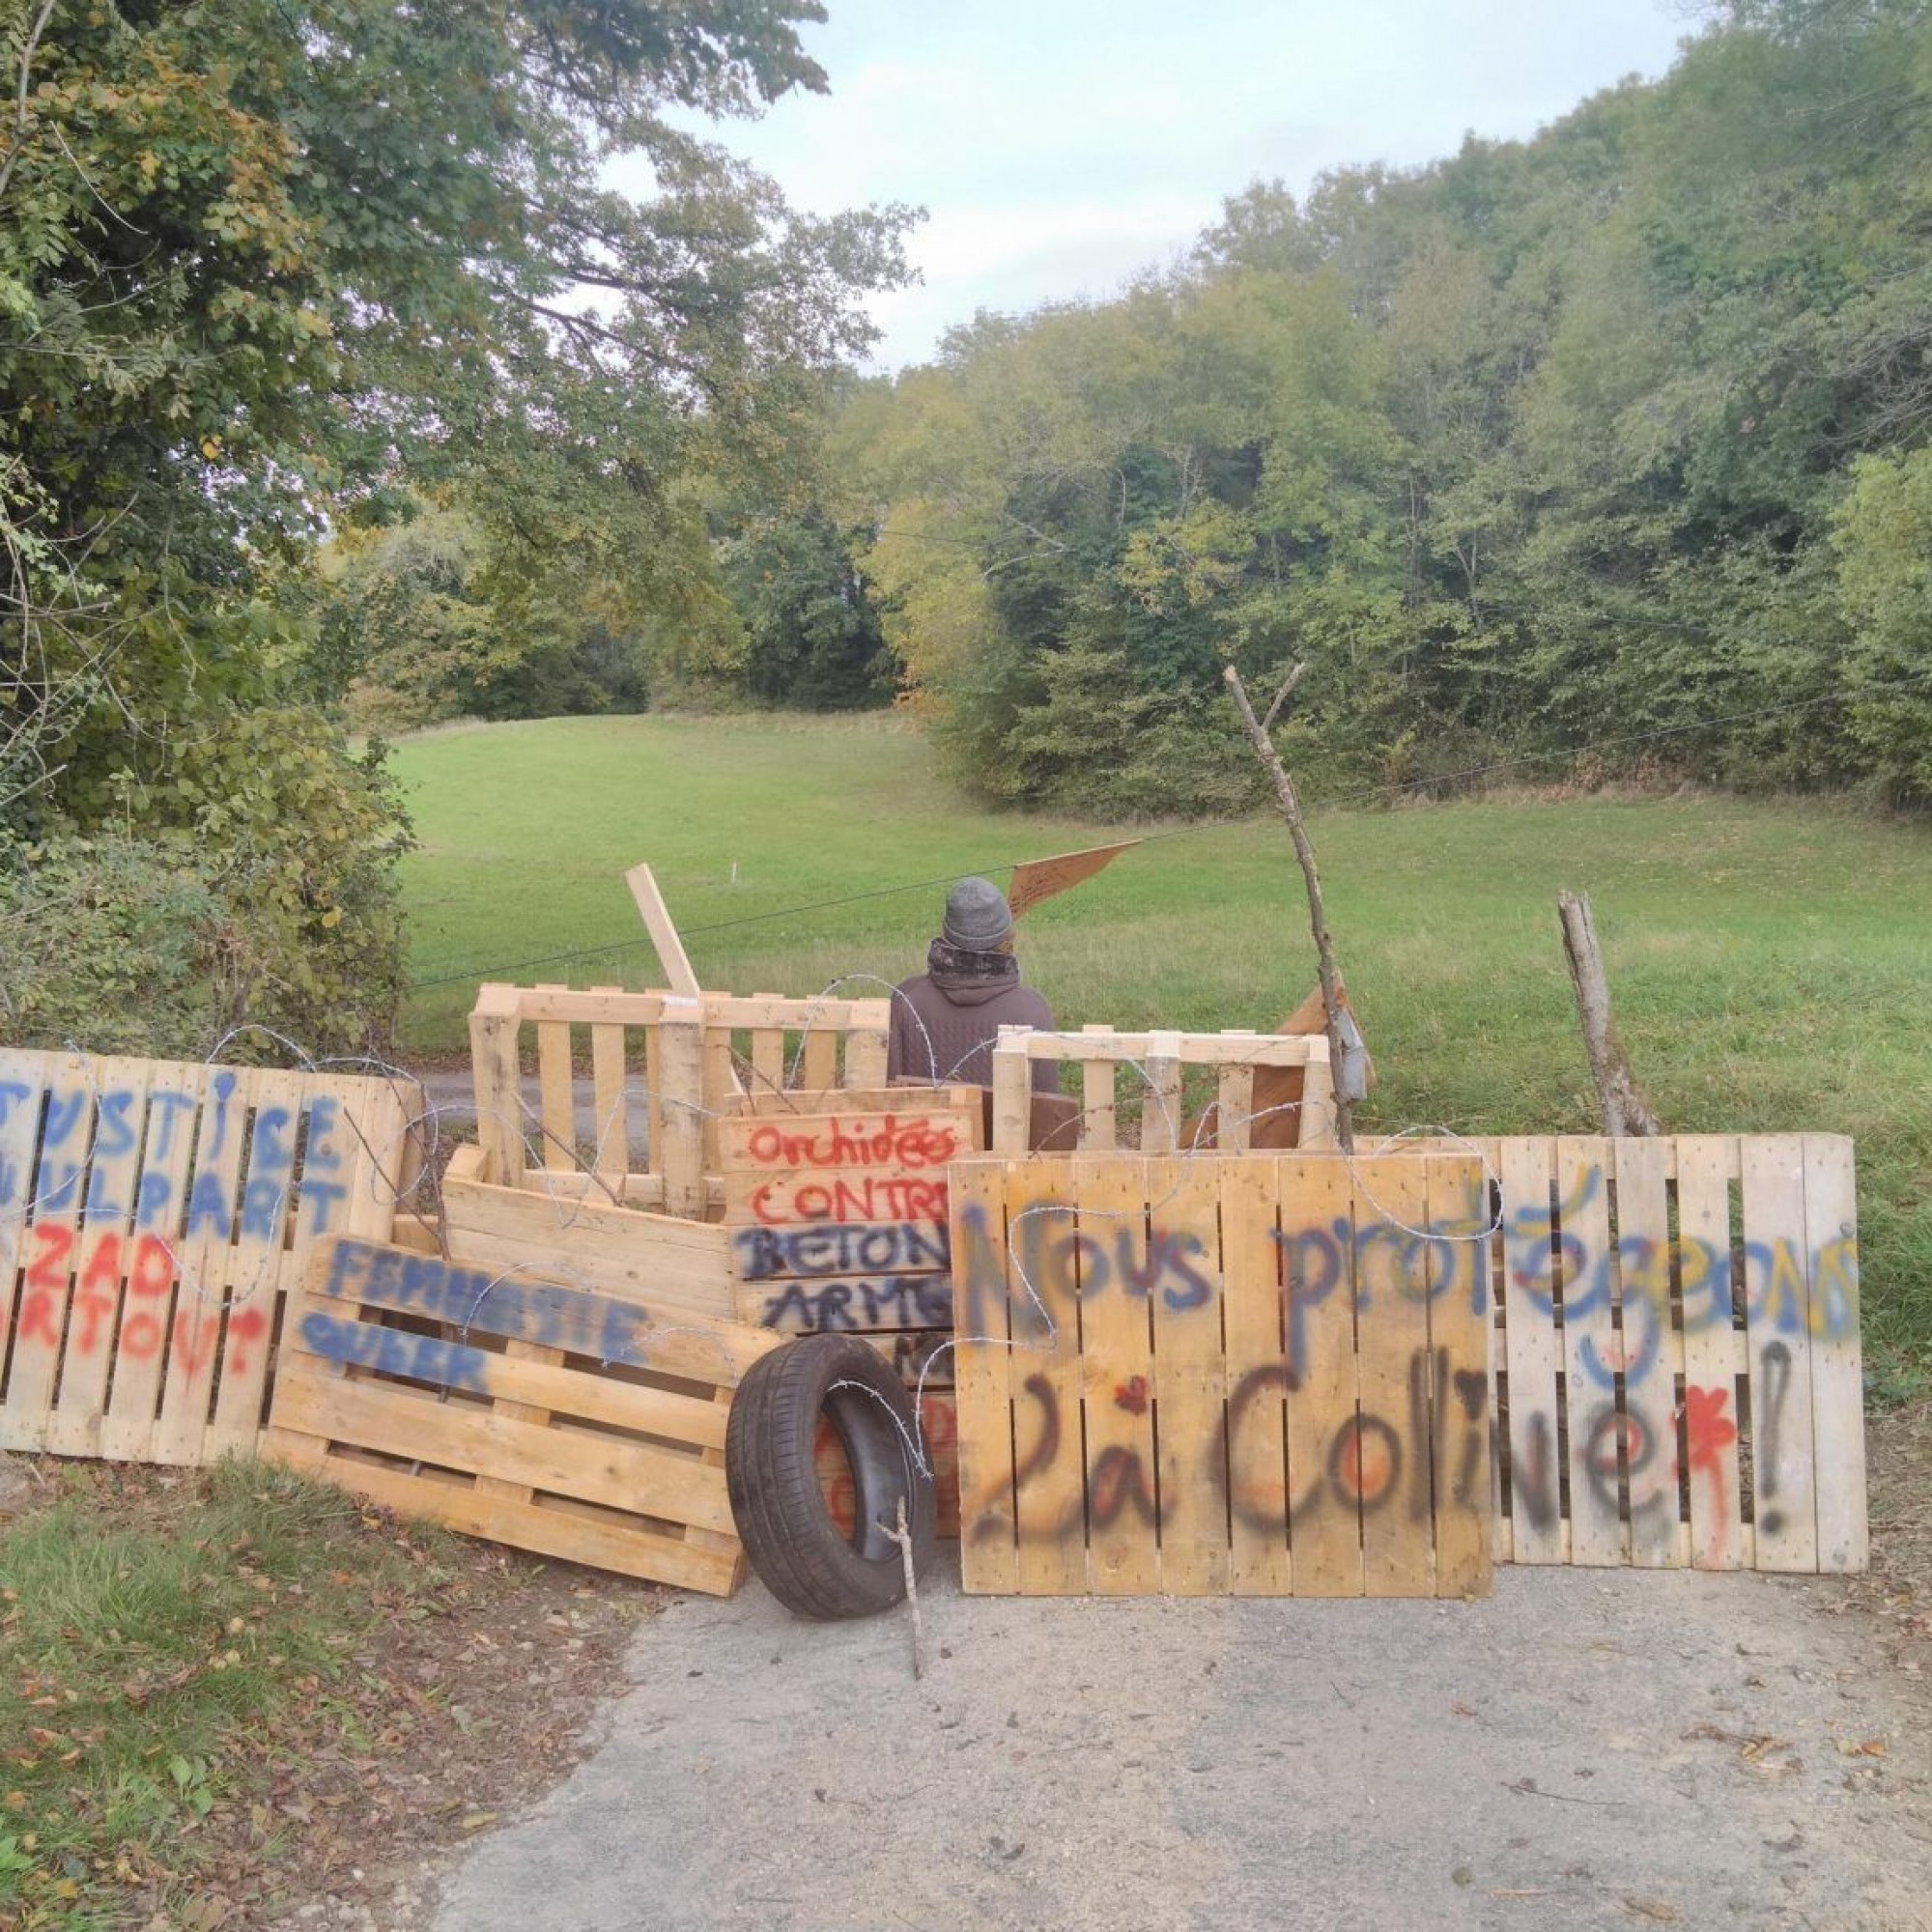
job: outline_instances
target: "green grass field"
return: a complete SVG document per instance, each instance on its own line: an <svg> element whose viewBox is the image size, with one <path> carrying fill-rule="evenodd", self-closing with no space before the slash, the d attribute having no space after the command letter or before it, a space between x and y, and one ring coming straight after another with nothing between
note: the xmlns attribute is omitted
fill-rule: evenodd
<svg viewBox="0 0 1932 1932"><path fill-rule="evenodd" d="M1465 1132L1592 1130L1596 1115L1555 922L1559 887L1592 893L1621 1033L1666 1126L1681 1130L1839 1130L1858 1137L1871 1370L1880 1392L1912 1386L1932 1371L1932 831L1812 803L1582 798L1318 814L1312 824L1340 960L1380 1071L1370 1124L1439 1123ZM844 975L895 980L921 969L944 888L885 892L1096 842L1136 829L981 811L943 781L921 736L896 720L628 719L557 721L450 731L406 741L394 753L422 845L404 867L417 990L406 1012L405 1044L420 1058L459 1058L477 979L646 986L660 978L620 874L640 859L652 861L703 983L732 992L817 993ZM1024 922L1022 961L1064 1025L1270 1026L1315 983L1300 875L1278 819L1240 824L1173 829ZM626 950L536 966L542 955L614 944Z"/></svg>

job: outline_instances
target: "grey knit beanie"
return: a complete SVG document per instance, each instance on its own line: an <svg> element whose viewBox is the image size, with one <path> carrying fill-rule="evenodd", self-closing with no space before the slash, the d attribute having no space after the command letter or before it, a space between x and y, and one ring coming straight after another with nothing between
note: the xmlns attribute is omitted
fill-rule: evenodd
<svg viewBox="0 0 1932 1932"><path fill-rule="evenodd" d="M961 880L952 889L947 900L942 935L946 943L964 952L991 952L1009 937L1014 923L1006 896L988 880L976 876Z"/></svg>

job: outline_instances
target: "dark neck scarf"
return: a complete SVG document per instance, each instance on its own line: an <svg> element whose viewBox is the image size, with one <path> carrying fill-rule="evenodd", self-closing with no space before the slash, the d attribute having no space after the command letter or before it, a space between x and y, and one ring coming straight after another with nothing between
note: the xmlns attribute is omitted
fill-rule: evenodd
<svg viewBox="0 0 1932 1932"><path fill-rule="evenodd" d="M1016 955L1007 952L978 952L952 946L941 938L935 938L929 946L927 963L928 973L936 981L947 980L956 983L996 983L1003 980L1018 981L1019 970Z"/></svg>

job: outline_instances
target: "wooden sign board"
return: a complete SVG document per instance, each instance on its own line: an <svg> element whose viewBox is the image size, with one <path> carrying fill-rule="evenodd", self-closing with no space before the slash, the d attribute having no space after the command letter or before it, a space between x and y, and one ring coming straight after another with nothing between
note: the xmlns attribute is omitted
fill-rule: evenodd
<svg viewBox="0 0 1932 1932"><path fill-rule="evenodd" d="M534 1552L724 1596L737 1587L746 1567L731 1517L722 1458L730 1391L776 1336L678 1312L661 1321L637 1303L554 1281L474 1267L368 1242L342 1239L317 1251L304 1293L291 1306L265 1452L398 1510Z"/></svg>
<svg viewBox="0 0 1932 1932"><path fill-rule="evenodd" d="M1486 1190L1481 1165L1468 1157L1154 1157L1113 1155L959 1162L952 1171L962 1576L972 1593L1472 1597L1489 1590L1491 1490L1485 1323L1476 1284L1486 1268Z"/></svg>
<svg viewBox="0 0 1932 1932"><path fill-rule="evenodd" d="M893 1359L919 1399L922 1447L934 1471L940 1533L952 1534L957 1526L951 1350L946 1349L952 1314L948 1177L952 1161L980 1146L982 1112L976 1093L892 1092L890 1107L802 1116L786 1113L721 1122L726 1222L741 1320L785 1333L854 1332L864 1335ZM831 1427L821 1424L815 1461L834 1520L849 1527L852 1489L849 1465Z"/></svg>
<svg viewBox="0 0 1932 1932"><path fill-rule="evenodd" d="M415 1092L406 1082L258 1068L0 1050L0 1354L8 1363L0 1406L0 1448L188 1465L253 1451L262 1424L282 1298L319 1239L346 1232L386 1237L392 1228Z"/></svg>
<svg viewBox="0 0 1932 1932"><path fill-rule="evenodd" d="M1016 920L1031 908L1094 876L1117 857L1140 843L1138 838L1018 864L1014 867L1007 895L1011 915Z"/></svg>

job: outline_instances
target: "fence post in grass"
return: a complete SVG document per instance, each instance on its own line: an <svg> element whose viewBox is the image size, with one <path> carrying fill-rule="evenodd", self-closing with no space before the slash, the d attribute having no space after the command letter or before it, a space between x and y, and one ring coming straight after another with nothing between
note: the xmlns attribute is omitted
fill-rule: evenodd
<svg viewBox="0 0 1932 1932"><path fill-rule="evenodd" d="M1268 732L1282 706L1305 671L1305 664L1297 664L1289 674L1271 701L1264 720L1257 717L1236 668L1230 664L1223 672L1257 755L1267 773L1287 824L1305 880L1324 1009L1325 1029L1333 1072L1336 1141L1345 1154L1353 1153L1352 1107L1340 1078L1346 1050L1341 1021L1340 984L1324 913L1316 859L1292 781Z"/></svg>
<svg viewBox="0 0 1932 1932"><path fill-rule="evenodd" d="M1592 1076L1598 1091L1606 1136L1657 1136L1662 1128L1635 1081L1611 1020L1607 980L1588 895L1560 892L1557 899L1567 964L1575 992Z"/></svg>

